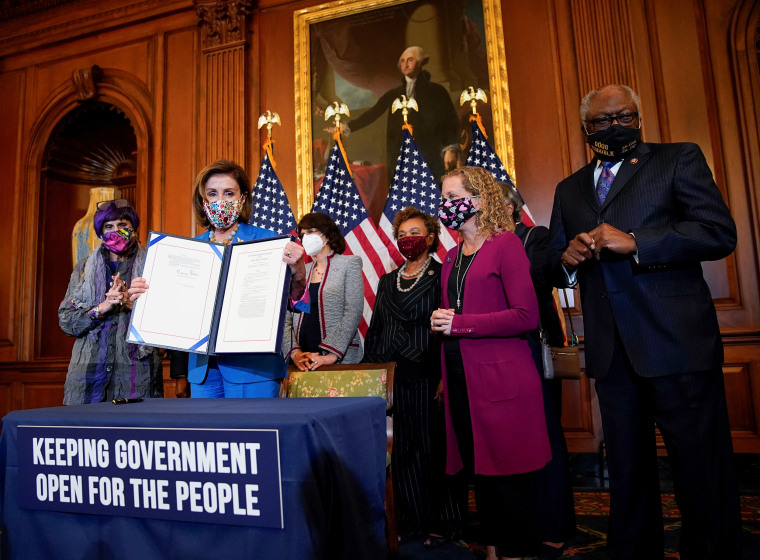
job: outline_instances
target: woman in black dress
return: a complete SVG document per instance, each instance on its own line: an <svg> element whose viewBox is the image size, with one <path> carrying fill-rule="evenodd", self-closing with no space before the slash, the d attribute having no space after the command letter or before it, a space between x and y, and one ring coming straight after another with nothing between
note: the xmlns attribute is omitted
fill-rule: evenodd
<svg viewBox="0 0 760 560"><path fill-rule="evenodd" d="M440 276L441 264L432 258L438 246L439 223L436 218L413 207L406 207L395 216L393 230L400 251L407 261L399 268L381 277L371 322L365 341L365 362L396 362L394 389L394 449L392 455L399 531L403 538L411 539L427 535L423 545L430 548L460 538L467 490L465 485L457 485L458 494L455 499L452 481L444 473L444 430L442 412L439 405L442 395L440 361L440 347L430 329L430 313L440 305Z"/></svg>

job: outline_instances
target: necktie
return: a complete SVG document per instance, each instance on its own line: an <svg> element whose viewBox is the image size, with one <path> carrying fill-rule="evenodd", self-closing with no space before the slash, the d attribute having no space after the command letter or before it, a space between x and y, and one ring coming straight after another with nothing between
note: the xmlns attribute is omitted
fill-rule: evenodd
<svg viewBox="0 0 760 560"><path fill-rule="evenodd" d="M615 176L611 169L617 162L612 162L604 161L602 164L602 169L596 187L596 194L600 205L603 204L608 194Z"/></svg>

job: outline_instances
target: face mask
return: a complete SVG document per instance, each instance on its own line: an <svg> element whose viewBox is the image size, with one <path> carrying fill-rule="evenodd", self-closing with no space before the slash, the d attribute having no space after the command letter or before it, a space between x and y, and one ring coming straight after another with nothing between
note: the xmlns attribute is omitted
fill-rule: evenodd
<svg viewBox="0 0 760 560"><path fill-rule="evenodd" d="M442 224L449 229L457 230L463 226L478 210L473 207L471 197L464 197L456 199L446 200L441 203L438 208L438 216Z"/></svg>
<svg viewBox="0 0 760 560"><path fill-rule="evenodd" d="M129 253L138 240L133 230L129 229L120 229L118 230L108 232L102 235L102 243L109 251L117 255L123 255Z"/></svg>
<svg viewBox="0 0 760 560"><path fill-rule="evenodd" d="M427 240L425 236L405 236L397 240L397 244L400 252L406 259L413 260L428 250Z"/></svg>
<svg viewBox="0 0 760 560"><path fill-rule="evenodd" d="M309 256L313 256L319 253L326 243L322 241L322 238L320 234L305 234L302 239L301 243L305 251Z"/></svg>
<svg viewBox="0 0 760 560"><path fill-rule="evenodd" d="M224 200L220 200L212 202L204 201L204 210L210 222L218 229L226 229L232 226L237 220L239 216L240 208L243 198L234 201Z"/></svg>
<svg viewBox="0 0 760 560"><path fill-rule="evenodd" d="M635 149L639 142L641 137L641 129L623 126L615 123L606 129L593 133L587 135L587 142L598 159L605 161L618 161L624 158L626 154Z"/></svg>

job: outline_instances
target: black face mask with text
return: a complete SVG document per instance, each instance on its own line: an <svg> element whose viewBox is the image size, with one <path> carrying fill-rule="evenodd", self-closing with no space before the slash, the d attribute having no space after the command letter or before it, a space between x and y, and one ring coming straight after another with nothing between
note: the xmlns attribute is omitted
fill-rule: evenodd
<svg viewBox="0 0 760 560"><path fill-rule="evenodd" d="M630 152L634 150L640 141L641 137L641 131L640 127L636 128L623 126L618 124L614 124L608 128L594 133L587 134L587 141L591 149L598 159L605 161L618 161L622 159Z"/></svg>

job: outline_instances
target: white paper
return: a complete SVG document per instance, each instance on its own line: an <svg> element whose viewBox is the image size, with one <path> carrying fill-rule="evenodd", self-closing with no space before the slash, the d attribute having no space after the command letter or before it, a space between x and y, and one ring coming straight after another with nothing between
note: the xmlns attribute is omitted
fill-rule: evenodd
<svg viewBox="0 0 760 560"><path fill-rule="evenodd" d="M222 249L205 242L178 237L166 236L156 241L163 234L151 232L143 274L150 288L134 303L128 340L165 348L173 348L203 353L208 350L208 336L212 325L215 300L222 264Z"/></svg>
<svg viewBox="0 0 760 560"><path fill-rule="evenodd" d="M282 315L283 291L288 267L282 260L283 249L289 240L284 238L270 241L266 240L256 243L231 246L230 263L214 352L219 353L242 352L280 352L279 341L277 337Z"/></svg>

